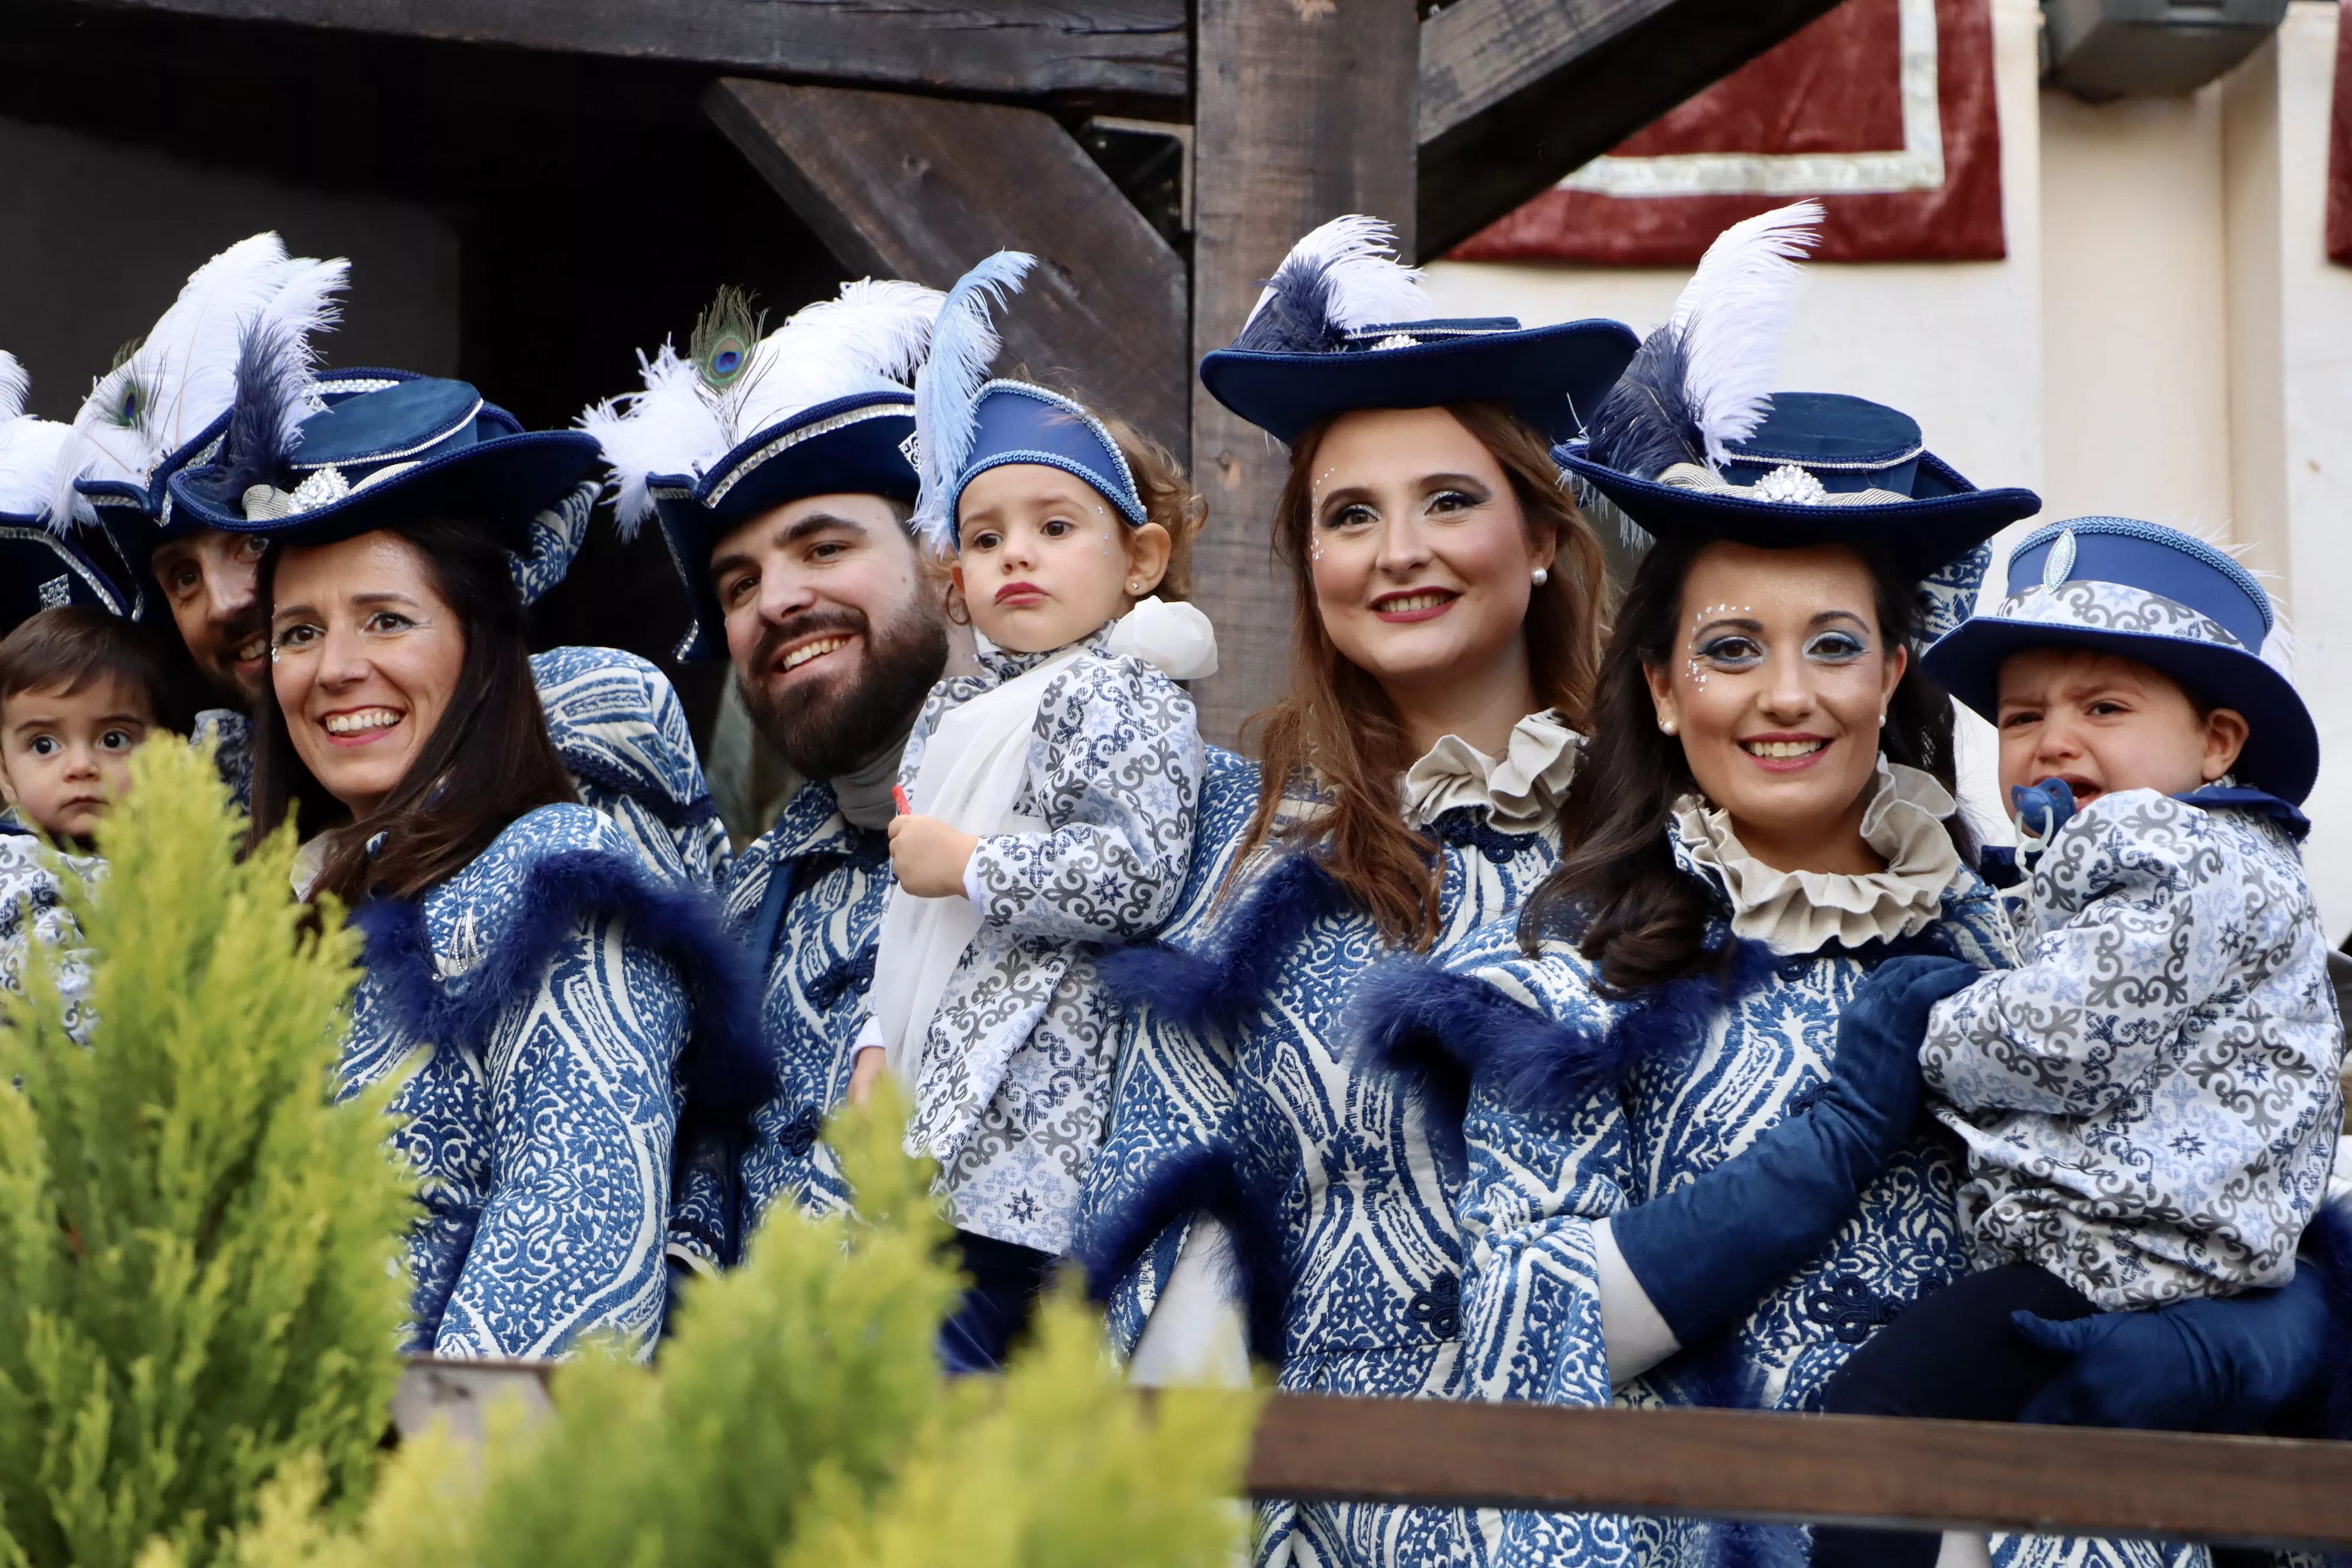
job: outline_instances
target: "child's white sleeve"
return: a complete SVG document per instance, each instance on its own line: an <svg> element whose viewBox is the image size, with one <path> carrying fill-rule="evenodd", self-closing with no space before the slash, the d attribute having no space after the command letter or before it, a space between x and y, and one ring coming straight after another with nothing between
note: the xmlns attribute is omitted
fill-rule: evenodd
<svg viewBox="0 0 2352 1568"><path fill-rule="evenodd" d="M1192 701L1181 688L1134 659L1082 659L1041 704L1031 752L1029 794L1046 832L982 836L967 868L966 886L984 921L1026 935L1062 941L1129 940L1154 930L1172 910L1185 879L1205 758Z"/></svg>
<svg viewBox="0 0 2352 1568"><path fill-rule="evenodd" d="M2221 849L2204 813L2148 790L2095 803L2058 832L2035 871L2037 893L2054 925L2028 944L2021 966L1990 974L1934 1007L1922 1047L1921 1067L1928 1085L1962 1110L2006 1110L2078 1117L2100 1114L2146 1073L2157 1054L2176 1039L2189 1013L2215 994L2229 977L2232 858Z"/></svg>

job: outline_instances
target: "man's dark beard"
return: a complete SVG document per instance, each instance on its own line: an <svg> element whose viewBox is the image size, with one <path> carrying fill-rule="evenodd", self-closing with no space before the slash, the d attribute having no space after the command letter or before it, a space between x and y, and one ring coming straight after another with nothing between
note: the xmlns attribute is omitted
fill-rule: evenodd
<svg viewBox="0 0 2352 1568"><path fill-rule="evenodd" d="M751 666L764 677L772 670L780 647L823 631L866 636L863 670L855 680L826 679L775 692L738 677L741 696L756 728L802 776L827 780L866 763L909 729L927 693L944 670L949 647L944 615L919 592L891 626L873 633L866 615L843 606L816 609L764 630Z"/></svg>

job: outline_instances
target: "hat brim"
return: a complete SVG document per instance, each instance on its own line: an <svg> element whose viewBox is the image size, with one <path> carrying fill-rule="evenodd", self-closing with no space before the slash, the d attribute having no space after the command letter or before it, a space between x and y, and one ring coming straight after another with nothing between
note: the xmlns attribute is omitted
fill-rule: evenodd
<svg viewBox="0 0 2352 1568"><path fill-rule="evenodd" d="M1797 548L1831 542L1884 552L1906 578L1923 580L2011 523L2037 513L2042 505L2037 494L2022 489L1976 489L1929 452L1919 456L1917 476L1944 492L1905 501L1863 506L1814 506L1664 485L1596 464L1568 449L1555 448L1553 455L1562 467L1598 490L1635 523L1655 537L1684 540L1724 540L1762 548Z"/></svg>
<svg viewBox="0 0 2352 1568"><path fill-rule="evenodd" d="M325 505L278 519L249 519L221 505L184 476L173 487L173 505L196 521L233 533L259 534L289 543L326 544L435 515L481 523L499 545L517 552L528 547L531 521L572 489L597 462L602 450L594 437L577 431L541 431L502 436L436 456Z"/></svg>
<svg viewBox="0 0 2352 1568"><path fill-rule="evenodd" d="M0 512L0 635L5 635L40 610L52 607L58 590L51 585L64 580L62 603L96 608L114 616L131 619L141 612L142 596L120 581L118 574L83 550L50 530L41 518Z"/></svg>
<svg viewBox="0 0 2352 1568"><path fill-rule="evenodd" d="M1505 403L1548 441L1559 441L1578 433L1585 417L1624 371L1640 342L1631 328L1615 321L1587 320L1514 331L1469 336L1392 349L1319 353L1280 353L1218 349L1204 356L1198 372L1202 384L1224 407L1289 445L1319 420L1359 409L1433 407L1486 401Z"/></svg>
<svg viewBox="0 0 2352 1568"><path fill-rule="evenodd" d="M653 482L673 493L655 495L656 511L692 619L676 656L685 661L706 661L727 658L723 615L709 581L709 565L717 543L737 529L778 507L817 495L877 495L912 505L920 486L901 446L914 429L911 399L859 396L821 405L750 437L708 471L688 494L678 494L684 480ZM760 459L756 454L794 431L878 403L893 410L825 430Z"/></svg>
<svg viewBox="0 0 2352 1568"><path fill-rule="evenodd" d="M2000 670L2015 653L2056 646L2092 648L2144 663L2181 682L2207 702L2238 710L2247 721L2249 734L2232 774L2289 802L2301 805L2315 783L2320 760L2315 723L2292 682L2255 654L2238 648L2151 633L1976 616L1943 637L1922 656L1922 668L1955 699L1990 722L1998 723Z"/></svg>

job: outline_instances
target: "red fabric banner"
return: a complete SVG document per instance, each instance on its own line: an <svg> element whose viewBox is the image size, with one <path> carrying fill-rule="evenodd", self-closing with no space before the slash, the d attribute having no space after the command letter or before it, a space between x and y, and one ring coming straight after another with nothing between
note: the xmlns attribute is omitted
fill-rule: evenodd
<svg viewBox="0 0 2352 1568"><path fill-rule="evenodd" d="M1806 195L1822 197L1826 216L1817 258L1829 260L1998 259L2006 254L2000 205L2000 145L1989 0L1847 0L1808 27L1675 109L1613 151L1453 250L1454 259L1563 259L1614 266L1689 266L1724 226Z"/></svg>

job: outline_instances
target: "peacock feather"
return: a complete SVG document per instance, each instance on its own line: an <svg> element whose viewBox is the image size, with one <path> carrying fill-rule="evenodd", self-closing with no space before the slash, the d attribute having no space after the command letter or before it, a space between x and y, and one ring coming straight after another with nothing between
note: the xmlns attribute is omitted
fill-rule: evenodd
<svg viewBox="0 0 2352 1568"><path fill-rule="evenodd" d="M736 386L752 363L754 353L764 330L765 313L752 310L753 295L732 285L723 287L697 320L690 337L688 357L696 366L702 382L714 392L725 395Z"/></svg>

